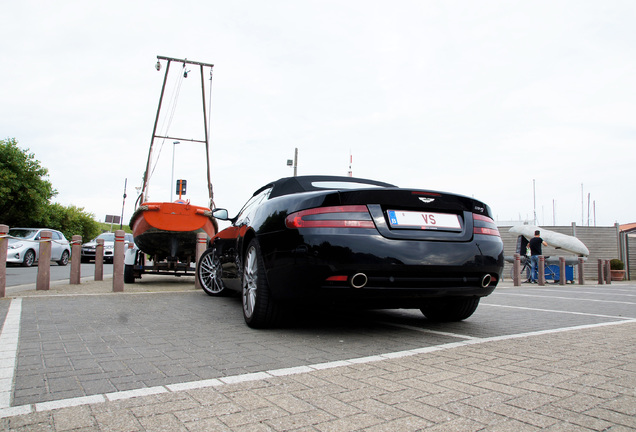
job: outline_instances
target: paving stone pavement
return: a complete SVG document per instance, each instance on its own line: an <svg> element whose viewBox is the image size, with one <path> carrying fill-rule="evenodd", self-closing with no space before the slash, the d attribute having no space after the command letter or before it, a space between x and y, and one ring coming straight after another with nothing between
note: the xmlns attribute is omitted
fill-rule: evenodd
<svg viewBox="0 0 636 432"><path fill-rule="evenodd" d="M13 416L0 420L0 428L13 431L49 430L54 431L400 431L628 431L636 429L636 323L622 324L481 343L392 359L381 360L228 384L214 382L208 387L163 392L150 395Z"/></svg>
<svg viewBox="0 0 636 432"><path fill-rule="evenodd" d="M636 431L636 322L625 320L565 331L545 332L444 344L413 352L394 353L390 356L372 356L347 362L333 362L308 368L298 367L183 384L165 385L62 401L43 402L32 407L19 406L6 409L0 421L0 429L14 431L354 431L625 431ZM0 315L5 316L8 308L0 301ZM48 295L70 295L69 290Z"/></svg>

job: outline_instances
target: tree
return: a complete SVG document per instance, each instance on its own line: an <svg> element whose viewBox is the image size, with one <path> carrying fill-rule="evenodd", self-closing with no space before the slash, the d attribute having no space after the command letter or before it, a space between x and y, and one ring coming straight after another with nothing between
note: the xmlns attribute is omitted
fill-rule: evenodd
<svg viewBox="0 0 636 432"><path fill-rule="evenodd" d="M94 238L101 232L100 225L95 220L94 215L86 212L82 209L72 205L67 207L49 201L58 193L46 178L49 170L40 166L40 162L36 160L33 153L28 153L28 149L22 151L17 145L17 141L13 138L5 140L0 140L0 223L13 227L45 227L61 231L69 241L73 235L81 235L84 242Z"/></svg>
<svg viewBox="0 0 636 432"><path fill-rule="evenodd" d="M66 207L58 203L54 203L49 206L45 222L43 226L54 228L62 232L69 241L71 240L73 235L81 235L83 242L89 241L101 233L100 225L94 219L94 215L89 213L85 212L83 208L79 208L73 205Z"/></svg>
<svg viewBox="0 0 636 432"><path fill-rule="evenodd" d="M40 165L33 153L28 153L28 149L21 151L15 138L0 140L0 223L13 227L20 226L43 226L51 198L55 196L57 192L46 178L48 174L48 170Z"/></svg>

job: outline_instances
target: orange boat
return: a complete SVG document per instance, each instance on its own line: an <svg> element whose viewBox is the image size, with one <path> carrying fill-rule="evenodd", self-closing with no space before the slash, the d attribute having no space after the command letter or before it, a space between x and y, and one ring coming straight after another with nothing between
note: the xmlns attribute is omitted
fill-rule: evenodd
<svg viewBox="0 0 636 432"><path fill-rule="evenodd" d="M204 233L210 238L214 236L218 229L217 221L212 217L210 209L198 206L180 200L175 202L153 202L143 203L134 213L130 222L135 242L138 248L147 254L156 257L179 261L187 263L194 262L196 258L197 233Z"/></svg>
<svg viewBox="0 0 636 432"><path fill-rule="evenodd" d="M155 120L141 192L136 201L136 208L130 221L136 248L126 251L124 274L124 282L132 283L144 273L174 274L178 276L194 272L195 268L189 264L196 262L197 233L205 233L209 239L215 235L218 229L217 221L212 217L210 209L214 207L210 169L208 132L204 78L204 67L209 68L211 90L212 64L203 63L180 59L157 56L157 70L161 69L162 60L167 62L159 103ZM177 180L177 191L179 198L174 202L150 202L148 198L148 186L153 169L152 165L153 146L156 139L187 141L205 144L205 150L207 166L207 181L209 196L209 207L195 206L181 199L185 192L186 180ZM203 122L205 135L203 140L174 137L167 134L157 135L157 128L167 79L172 61L183 65L179 80L188 77L187 65L199 66L200 70L203 105ZM146 255L152 258L152 265L146 265ZM174 172L174 153L173 155L173 174Z"/></svg>

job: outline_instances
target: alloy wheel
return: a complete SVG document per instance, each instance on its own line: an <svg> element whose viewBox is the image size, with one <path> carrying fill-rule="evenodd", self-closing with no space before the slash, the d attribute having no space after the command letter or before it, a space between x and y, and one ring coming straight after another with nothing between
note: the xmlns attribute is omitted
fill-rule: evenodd
<svg viewBox="0 0 636 432"><path fill-rule="evenodd" d="M243 290L242 294L243 298L243 305L245 316L249 318L254 312L257 297L258 269L257 252L255 247L251 246L248 250L245 261L245 266L243 278Z"/></svg>
<svg viewBox="0 0 636 432"><path fill-rule="evenodd" d="M222 293L225 288L222 281L222 271L221 264L215 249L211 249L209 253L205 253L200 257L199 266L197 270L199 281L204 291L210 295L218 295Z"/></svg>

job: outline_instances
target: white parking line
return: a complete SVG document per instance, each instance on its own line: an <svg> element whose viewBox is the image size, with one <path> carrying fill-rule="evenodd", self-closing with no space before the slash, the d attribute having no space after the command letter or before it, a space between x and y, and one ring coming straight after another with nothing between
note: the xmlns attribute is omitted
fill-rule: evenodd
<svg viewBox="0 0 636 432"><path fill-rule="evenodd" d="M605 296L609 295L623 297L636 297L636 294L626 294L629 293L633 293L633 290L626 291L625 290L623 294L623 290L615 290L616 292L610 292L610 290L606 289L595 291L586 291L567 289L569 290L564 290L545 288L533 288L532 292L556 292L572 294L578 294L601 295Z"/></svg>
<svg viewBox="0 0 636 432"><path fill-rule="evenodd" d="M479 339L471 336L453 333L426 329L419 327L401 324L388 322L382 321L378 323L389 326L402 328L420 332L439 335L469 340L474 339Z"/></svg>
<svg viewBox="0 0 636 432"><path fill-rule="evenodd" d="M609 303L631 305L636 305L636 303L631 302L608 300L588 299L584 298L570 297L563 297L527 294L501 292L497 295L517 296L522 297L533 297L547 299L571 300L578 301L584 301L604 303Z"/></svg>
<svg viewBox="0 0 636 432"><path fill-rule="evenodd" d="M270 379L275 377L306 373L336 367L344 367L362 363L367 363L420 354L424 354L471 345L503 340L516 339L600 327L636 323L636 319L624 319L617 321L577 326L484 338L472 338L468 340L398 352L304 366L292 368L287 368L204 380L117 392L80 397L13 407L0 407L0 418L3 418L30 413L83 405L101 403L111 400L122 400L146 395L180 391L199 388L212 387L237 383Z"/></svg>
<svg viewBox="0 0 636 432"><path fill-rule="evenodd" d="M537 308L523 307L519 306L501 305L489 303L480 303L480 306L486 306L506 308L515 309L535 311L543 312L556 313L576 315L580 315L596 317L605 318L627 320L636 319L636 317L615 316L589 313L569 311Z"/></svg>
<svg viewBox="0 0 636 432"><path fill-rule="evenodd" d="M15 373L20 328L21 308L21 298L11 300L11 302L2 329L0 336L0 409L10 407L11 403L12 390Z"/></svg>

